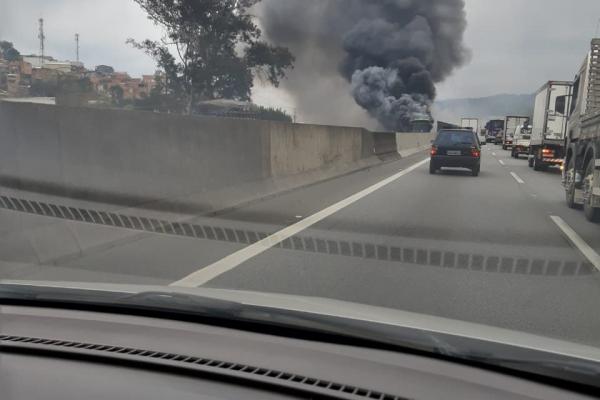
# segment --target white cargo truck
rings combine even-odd
[[[517,128],[517,127],[529,124],[530,117],[524,116],[506,116],[504,124],[504,134],[503,138],[502,147],[505,151],[512,147],[514,139],[514,134]]]
[[[568,121],[568,133],[566,143],[565,169],[563,175],[563,181],[566,191],[566,200],[569,207],[574,208],[579,208],[583,207],[585,215],[589,221],[600,222],[600,39],[593,39],[591,43],[591,50],[586,57],[575,79],[573,87],[573,100]]]
[[[513,141],[511,149],[511,156],[514,158],[519,158],[520,154],[529,155],[530,144],[531,140],[531,132],[532,128],[531,125],[527,125],[527,120],[525,125],[521,125],[516,127],[512,136],[513,137]]]
[[[461,128],[464,129],[470,129],[478,135],[479,140],[481,144],[485,143],[485,138],[484,136],[482,137],[479,127],[479,119],[475,118],[462,118],[461,121]]]
[[[549,166],[562,166],[565,154],[565,144],[568,116],[572,97],[573,83],[566,81],[549,81],[538,90],[535,99],[529,158],[529,166],[538,171],[545,170]]]

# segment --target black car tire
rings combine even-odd
[[[529,157],[528,155],[528,165],[531,169],[534,165],[534,161],[533,157]]]
[[[435,174],[437,172],[437,168],[435,166],[431,161],[430,163],[429,170],[430,174]]]
[[[480,166],[477,167],[473,169],[472,170],[472,176],[477,177],[479,175],[480,171]]]
[[[585,216],[588,221],[595,222],[600,222],[600,208],[595,208],[591,206],[591,194],[584,202],[583,208]],[[586,180],[591,174],[593,178],[594,168],[595,163],[593,159],[588,162],[585,174]],[[592,181],[592,187],[593,189],[593,179]]]

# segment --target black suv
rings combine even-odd
[[[478,176],[480,171],[481,153],[481,148],[477,137],[475,133],[469,130],[441,130],[433,142],[431,150],[430,173],[434,174],[440,169],[444,167],[449,167],[466,168],[472,171],[473,176]]]

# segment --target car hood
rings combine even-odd
[[[528,333],[463,321],[393,309],[331,299],[282,294],[210,288],[190,288],[142,285],[133,285],[90,283],[32,281],[0,280],[0,287],[52,289],[118,293],[129,296],[154,293],[178,295],[227,302],[243,308],[277,311],[318,317],[319,322],[334,319],[349,322],[360,323],[364,326],[385,327],[395,332],[394,328],[428,334],[429,341],[449,337],[471,341],[501,345],[503,349],[511,348],[527,350],[548,355],[568,357],[591,362],[600,366],[600,349],[590,346]],[[452,344],[444,347],[447,353],[452,353]]]

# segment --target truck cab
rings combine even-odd
[[[504,135],[504,120],[498,119],[496,120],[491,120],[487,122],[485,126],[486,132],[486,141],[491,142],[495,144],[499,144],[498,139],[500,137],[500,144]]]

